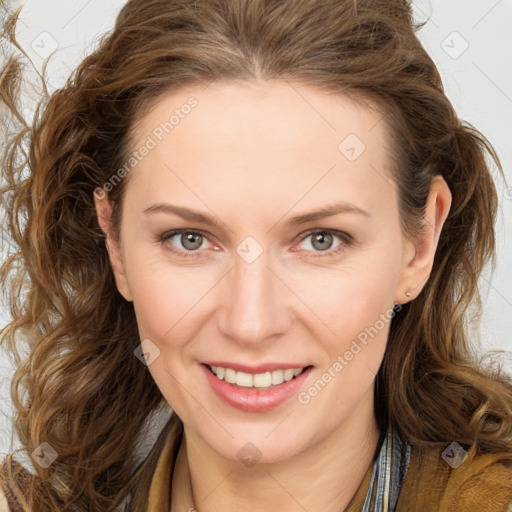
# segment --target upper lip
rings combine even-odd
[[[304,368],[311,365],[307,364],[297,363],[264,363],[256,365],[251,365],[233,362],[217,361],[206,361],[204,364],[217,367],[230,368],[236,371],[238,371],[255,374],[282,369],[291,369]]]

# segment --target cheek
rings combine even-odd
[[[163,275],[159,276],[155,274],[146,279],[137,281],[132,292],[135,310],[141,336],[148,337],[163,342],[171,338],[173,333],[180,327],[183,320],[189,320],[194,314],[193,309],[200,299],[201,291],[198,287],[190,286],[190,279],[186,280],[179,276],[173,278]]]
[[[202,290],[196,281],[182,269],[171,266],[163,254],[155,256],[143,251],[135,250],[125,252],[125,270],[133,302],[141,337],[159,340],[163,340],[197,300]]]
[[[371,389],[385,353],[390,324],[395,314],[393,307],[393,296],[390,292],[392,280],[377,281],[368,275],[355,280],[346,279],[342,288],[330,288],[317,303],[317,311],[323,311],[325,316],[321,319],[328,325],[329,331],[317,321],[316,338],[324,355],[321,361],[316,380],[298,396],[298,402],[308,407],[312,417],[327,409],[334,411],[326,421],[326,428],[334,428],[341,417],[348,415]]]
[[[348,382],[356,386],[359,381],[363,387],[368,385],[378,371],[386,346],[390,323],[395,314],[393,309],[396,285],[400,272],[400,253],[395,251],[381,249],[369,251],[348,263],[338,272],[317,273],[314,288],[308,283],[297,280],[296,285],[305,302],[315,314],[313,327],[326,352],[326,357],[322,365],[338,376],[344,374],[336,380]],[[340,363],[334,369],[335,361]]]
[[[352,338],[365,328],[371,326],[393,307],[396,288],[400,273],[400,254],[396,251],[389,252],[373,249],[357,255],[341,263],[338,268],[332,268],[310,271],[310,275],[298,272],[293,276],[289,274],[290,286],[315,315],[317,319],[323,322],[334,339],[343,339]]]
[[[126,270],[141,339],[149,338],[164,350],[166,345],[172,344],[173,349],[192,340],[205,321],[206,308],[211,307],[212,291],[220,276],[212,268],[186,267],[170,263],[165,254],[150,255],[141,251],[134,251],[126,256]]]

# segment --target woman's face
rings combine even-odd
[[[136,130],[136,161],[129,162],[129,181],[124,198],[119,249],[110,239],[109,248],[120,293],[133,302],[148,367],[162,393],[187,427],[225,458],[237,460],[250,445],[262,462],[287,459],[340,431],[352,421],[366,421],[373,406],[373,386],[384,352],[394,303],[404,302],[404,291],[413,287],[411,265],[416,250],[401,236],[396,188],[390,177],[386,129],[380,115],[344,97],[334,97],[310,88],[279,82],[251,83],[217,83],[164,96],[141,118]],[[290,373],[279,370],[310,367],[295,379],[276,385]],[[223,382],[207,368],[206,364],[228,367]],[[104,212],[106,201],[97,199],[98,213]],[[241,386],[225,382],[233,377]],[[243,373],[264,374],[254,378]]]

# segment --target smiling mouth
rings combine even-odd
[[[294,379],[300,375],[304,371],[313,365],[309,365],[302,368],[286,369],[279,369],[255,374],[217,366],[212,366],[205,364],[209,371],[219,379],[231,384],[241,387],[259,389],[272,388]]]

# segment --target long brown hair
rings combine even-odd
[[[403,0],[129,0],[121,10],[113,30],[104,36],[97,50],[84,60],[61,89],[42,98],[34,120],[28,124],[18,110],[22,71],[20,58],[13,53],[0,73],[0,95],[3,107],[5,145],[2,154],[2,205],[6,213],[10,252],[0,271],[1,284],[9,299],[12,321],[2,330],[0,340],[9,346],[17,365],[11,386],[16,413],[14,425],[24,451],[30,454],[41,442],[48,442],[59,455],[47,469],[37,468],[37,478],[27,479],[16,465],[10,465],[7,480],[25,510],[112,510],[132,487],[136,496],[133,510],[142,510],[156,459],[151,456],[135,473],[134,451],[146,418],[165,400],[148,371],[132,353],[140,342],[132,304],[118,293],[94,207],[93,190],[104,185],[131,155],[133,122],[163,93],[216,80],[280,79],[308,85],[331,94],[347,94],[379,106],[394,142],[394,178],[397,186],[403,234],[413,238],[421,228],[424,208],[433,176],[441,173],[452,191],[452,206],[441,234],[431,275],[416,299],[404,305],[392,320],[386,354],[376,379],[375,394],[376,411],[386,411],[380,428],[390,419],[408,442],[423,446],[442,445],[457,440],[461,445],[491,452],[512,452],[512,382],[497,367],[485,366],[473,354],[466,329],[469,311],[478,319],[482,309],[476,281],[488,260],[495,264],[495,219],[498,205],[495,185],[485,155],[491,157],[504,177],[497,155],[483,135],[459,119],[444,92],[438,70],[416,36],[411,7]],[[119,233],[121,204],[129,175],[109,192],[115,233]],[[19,10],[4,26],[4,39],[15,45],[14,30]],[[20,354],[20,339],[28,343],[28,355]]]

